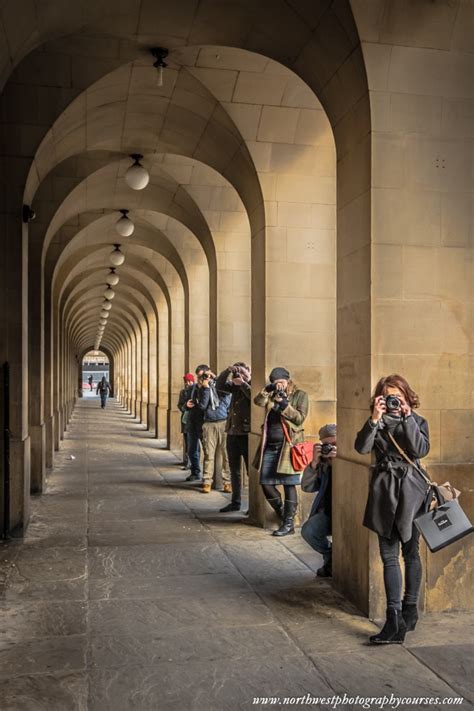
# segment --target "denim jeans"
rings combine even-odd
[[[409,604],[417,604],[422,575],[422,569],[419,551],[419,533],[414,525],[411,539],[405,543],[401,543],[398,531],[394,531],[390,539],[379,536],[379,547],[384,569],[384,582],[388,609],[402,609],[402,577],[399,559],[400,553],[400,543],[405,567],[405,590],[404,601]]]
[[[303,525],[301,530],[301,534],[305,541],[317,552],[323,556],[324,564],[327,564],[331,559],[331,544],[328,539],[331,529],[331,518],[323,511],[319,511],[309,518]]]
[[[248,472],[248,435],[235,435],[227,434],[227,450],[230,472],[232,491],[232,503],[240,505],[241,501],[242,476],[241,473],[241,460],[243,459]]]
[[[188,457],[190,462],[191,472],[192,475],[201,478],[200,451],[201,434],[195,431],[191,431],[187,433]]]

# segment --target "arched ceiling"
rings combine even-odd
[[[30,253],[44,272],[43,285],[62,319],[66,312],[74,327],[86,329],[80,340],[88,337],[96,318],[93,312],[105,275],[111,243],[121,243],[128,260],[117,272],[127,275],[129,269],[140,270],[156,285],[154,294],[147,289],[149,301],[160,291],[171,315],[184,296],[185,329],[190,321],[190,286],[197,279],[198,265],[206,264],[209,299],[209,343],[215,348],[217,324],[217,269],[232,269],[230,258],[219,264],[218,251],[225,243],[218,211],[228,205],[227,231],[233,220],[237,239],[247,238],[264,230],[265,214],[262,186],[253,155],[259,148],[254,121],[264,121],[262,106],[283,125],[293,105],[321,111],[321,106],[312,89],[323,95],[333,76],[332,68],[344,64],[359,43],[348,3],[321,0],[310,5],[300,0],[228,3],[188,0],[166,8],[149,0],[139,2],[77,2],[67,17],[58,10],[54,16],[31,0],[22,18],[21,27],[11,28],[12,5],[6,1],[0,12],[10,40],[4,66],[18,66],[7,89],[17,96],[18,85],[26,85],[31,97],[38,86],[38,101],[44,100],[45,84],[51,83],[55,106],[41,122],[35,135],[38,140],[24,185],[24,201],[38,211],[38,223],[30,225]],[[140,153],[152,179],[144,191],[132,191],[123,179],[133,153]],[[170,49],[163,85],[159,87],[149,48],[160,44]],[[117,238],[114,227],[120,209],[128,209],[137,229],[131,238]],[[16,126],[31,119],[19,104],[9,115]],[[329,111],[340,112],[345,98],[333,103],[328,93]],[[124,294],[132,301],[132,287],[123,280]],[[185,257],[190,244],[197,261]],[[88,315],[86,284],[89,288],[91,309]],[[354,54],[351,73],[358,60]],[[155,26],[160,34],[149,34]]]

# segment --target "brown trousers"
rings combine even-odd
[[[212,484],[214,473],[214,469],[216,452],[220,450],[222,458],[222,479],[224,483],[230,483],[230,474],[226,444],[227,435],[225,430],[226,424],[226,420],[215,422],[204,422],[203,427],[202,444],[204,453],[203,476],[203,483]]]

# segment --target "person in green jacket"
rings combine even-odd
[[[294,470],[291,461],[291,445],[304,441],[304,433],[303,424],[308,414],[309,404],[307,393],[297,387],[290,378],[290,374],[286,368],[278,367],[272,370],[269,377],[269,382],[253,400],[257,406],[265,407],[266,411],[262,432],[262,439],[254,460],[254,465],[260,473],[260,483],[267,501],[279,516],[282,522],[280,527],[273,532],[273,536],[285,536],[294,533],[294,519],[298,503],[296,486],[300,483],[300,474]],[[284,505],[278,488],[278,484],[284,486]]]

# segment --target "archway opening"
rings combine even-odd
[[[91,350],[84,355],[82,361],[82,393],[83,397],[99,397],[96,393],[97,386],[101,378],[105,376],[108,381],[110,380],[110,367],[109,360],[106,354],[98,350]]]

